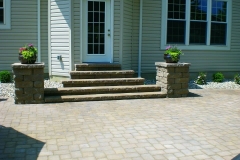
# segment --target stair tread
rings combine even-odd
[[[105,79],[73,79],[62,81],[63,84],[68,84],[80,82],[86,83],[87,82],[91,83],[94,82],[128,82],[139,81],[143,81],[146,79],[142,78],[107,78]]]
[[[111,70],[109,71],[71,71],[70,73],[71,75],[82,74],[89,74],[93,75],[106,74],[134,74],[134,71],[132,70]]]
[[[120,93],[102,94],[97,94],[79,95],[71,95],[53,96],[45,96],[45,102],[57,102],[74,101],[84,101],[101,100],[107,100],[128,99],[145,98],[165,98],[167,94],[160,91],[156,91],[158,92],[143,92],[125,93]]]
[[[43,89],[46,91],[55,90],[61,91],[74,90],[88,90],[99,89],[97,90],[104,89],[111,89],[124,88],[122,89],[127,88],[127,89],[132,88],[158,88],[161,86],[157,85],[131,85],[127,86],[102,86],[86,87],[72,87],[56,88],[47,88]]]
[[[75,67],[121,67],[121,65],[117,63],[84,63],[80,64],[75,64]]]

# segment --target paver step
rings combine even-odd
[[[73,95],[55,96],[45,96],[45,102],[48,103],[52,103],[67,102],[71,102],[90,101],[111,100],[130,99],[136,99],[155,98],[166,98],[166,94],[161,92],[143,92],[139,93],[120,93],[102,94],[83,95]]]
[[[119,70],[117,71],[71,71],[70,74],[70,78],[73,79],[88,79],[105,78],[132,78],[134,74],[134,71],[132,70]]]
[[[75,71],[97,71],[112,70],[121,70],[121,65],[116,63],[84,63],[80,64],[75,64]]]
[[[135,85],[131,86],[113,86],[89,87],[79,87],[61,88],[45,88],[44,90],[44,94],[47,95],[76,95],[91,94],[95,94],[114,93],[121,93],[140,92],[149,92],[160,91],[161,89],[161,87],[157,85]]]
[[[144,78],[112,78],[110,79],[75,79],[62,81],[63,87],[80,87],[97,86],[116,86],[125,85],[123,86],[130,85],[143,85],[144,83]]]

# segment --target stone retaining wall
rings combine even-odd
[[[189,68],[190,64],[188,63],[170,63],[160,62],[156,62],[155,65],[156,65],[157,73],[156,80],[156,84],[161,86],[161,91],[165,92],[167,95],[167,97],[171,98],[186,97],[189,92],[188,88],[189,76]]]
[[[15,63],[13,64],[12,65],[13,73],[13,77],[15,84],[15,104],[35,104],[44,103],[44,63],[27,64]]]

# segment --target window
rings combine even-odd
[[[10,8],[11,0],[0,0],[0,29],[10,29],[11,27],[11,23],[10,25],[11,21],[10,13],[11,7]]]
[[[167,16],[162,18],[162,49],[164,49],[166,45],[171,44],[176,44],[181,47],[185,49],[223,49],[230,49],[230,45],[231,9],[231,0],[167,0],[163,2],[163,9],[162,14]]]

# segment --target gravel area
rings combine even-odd
[[[190,81],[189,84],[189,89],[240,89],[240,85],[236,84],[231,80],[226,80],[222,83],[218,83],[210,81],[209,82],[208,80],[206,85],[198,85],[193,82],[195,81]],[[14,97],[14,83],[0,83],[0,97]],[[45,80],[44,83],[44,87],[47,88],[56,88],[63,87],[61,83],[60,82],[56,82],[48,80]],[[151,84],[156,84],[156,81],[154,80],[146,80],[145,83],[146,85]]]

